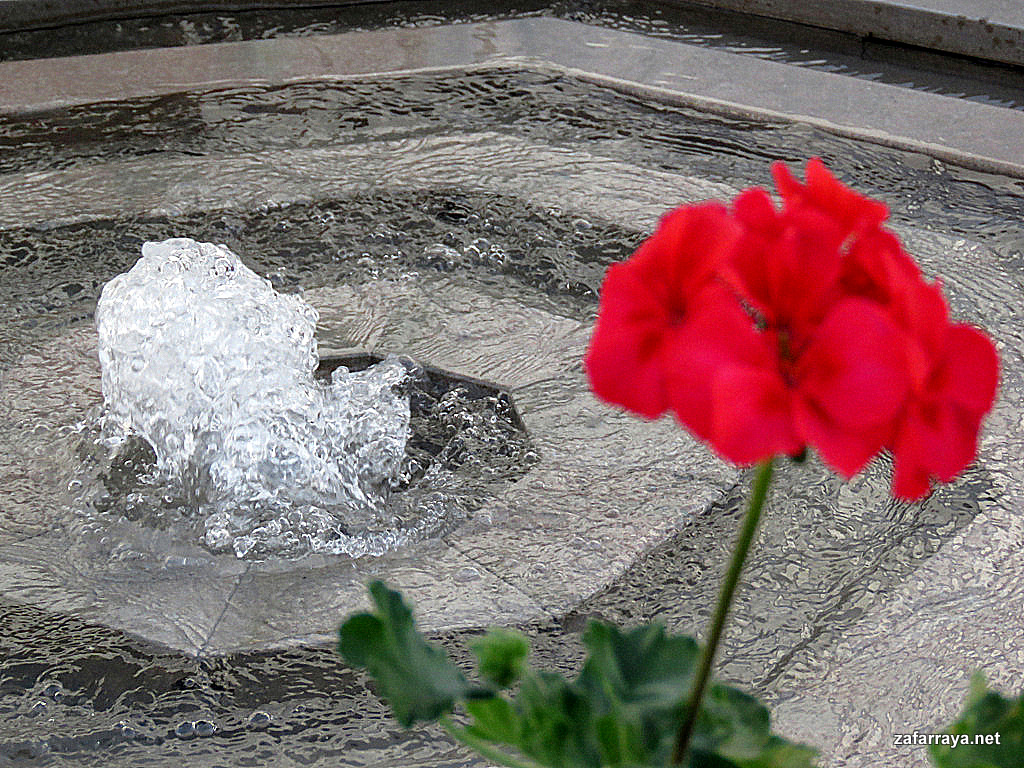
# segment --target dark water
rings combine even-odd
[[[593,317],[602,271],[634,249],[661,208],[769,180],[768,162],[820,156],[848,183],[891,204],[896,227],[929,273],[943,273],[957,317],[988,326],[1004,356],[1003,394],[978,466],[919,506],[889,500],[884,461],[847,486],[813,463],[784,468],[722,659],[723,673],[780,704],[798,698],[831,662],[833,649],[897,595],[905,583],[982,513],[1010,537],[1009,511],[1021,501],[1006,490],[1020,482],[1024,267],[1024,183],[968,172],[919,156],[841,139],[801,126],[739,122],[640,102],[567,79],[529,72],[497,71],[455,78],[403,77],[379,82],[258,87],[77,108],[0,122],[0,376],[75,334],[85,338],[101,284],[132,265],[143,241],[183,234],[226,243],[281,289],[316,291],[371,281],[448,277],[462,285],[584,323]],[[480,766],[433,729],[403,732],[361,677],[344,667],[328,648],[191,659],[129,640],[117,632],[0,598],[0,765],[223,766]],[[703,625],[745,495],[743,482],[562,619],[523,627],[534,637],[536,662],[569,671],[579,662],[578,633],[592,614],[623,621],[659,620],[690,634]],[[834,765],[869,765],[864,748],[841,746],[860,726],[851,720],[819,735]],[[961,681],[951,678],[921,683],[934,701],[950,699]],[[993,605],[1018,595],[977,596],[977,621]],[[465,633],[438,638],[465,662]],[[9,477],[24,469],[13,447],[4,460]],[[23,497],[42,493],[42,478],[16,488]],[[936,636],[927,650],[942,665],[944,639]],[[84,376],[67,385],[67,397],[91,386]],[[0,426],[15,404],[0,397]],[[880,657],[875,672],[893,664]]]

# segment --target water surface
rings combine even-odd
[[[978,464],[918,507],[890,501],[884,460],[847,486],[813,463],[783,469],[722,660],[724,674],[774,701],[790,731],[825,746],[828,765],[872,765],[888,733],[887,712],[908,730],[930,729],[957,706],[969,665],[987,664],[1004,684],[1023,661],[1006,642],[1024,622],[1016,613],[1024,572],[1004,557],[1002,578],[972,592],[967,574],[1018,541],[1024,428],[1021,422],[1024,330],[1019,298],[1024,292],[1024,188],[1019,181],[971,173],[926,158],[828,136],[807,127],[740,122],[638,101],[550,74],[499,70],[458,77],[400,77],[377,82],[254,87],[85,107],[0,122],[0,384],[0,474],[5,478],[0,513],[27,506],[41,510],[20,528],[2,527],[0,537],[27,541],[58,524],[38,499],[63,494],[76,461],[74,425],[98,400],[98,371],[89,346],[93,312],[102,284],[134,263],[142,242],[180,235],[226,244],[282,291],[302,291],[322,302],[321,349],[347,346],[352,312],[330,310],[343,292],[373,300],[375,285],[438,286],[438,297],[484,296],[510,307],[486,322],[498,326],[535,311],[581,325],[592,321],[603,269],[632,252],[664,208],[768,182],[768,161],[820,155],[849,184],[890,203],[895,227],[930,274],[942,274],[956,317],[988,327],[1004,359],[1001,400],[988,422]],[[119,633],[30,606],[0,601],[0,759],[17,764],[125,765],[479,765],[430,729],[408,733],[395,726],[365,683],[324,648],[192,659],[134,642]],[[745,493],[722,468],[721,498],[568,616],[529,625],[538,661],[569,671],[579,662],[578,634],[590,614],[626,621],[659,619],[680,632],[702,627]],[[947,614],[929,597],[918,609],[923,628],[890,632],[939,673],[901,663],[885,618],[927,591],[930,569],[948,561],[966,575],[956,581],[971,598]],[[430,348],[430,315],[402,318],[390,336]],[[617,417],[591,403],[581,407],[581,432],[615,428]],[[538,383],[530,392],[537,411],[568,397],[565,389]],[[673,466],[648,466],[635,473],[637,486],[671,483]],[[855,698],[900,665],[906,669],[901,688]],[[538,335],[518,357],[489,362],[521,370],[531,366],[529,350],[549,342]],[[588,503],[584,494],[553,494],[554,513]],[[851,637],[878,654],[859,665],[849,663]],[[440,638],[465,662],[465,633]],[[11,394],[14,386],[34,393],[31,410]],[[683,467],[701,449],[673,446]],[[907,765],[923,764],[923,753],[892,757]],[[952,636],[982,650],[967,657]],[[937,634],[925,615],[949,624]],[[26,447],[41,442],[52,447],[41,454]],[[35,443],[14,438],[34,429]]]

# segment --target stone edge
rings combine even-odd
[[[1024,10],[1012,8],[1005,0],[974,0],[952,3],[947,0],[916,0],[912,3],[881,0],[830,0],[821,4],[802,0],[688,0],[692,4],[819,27],[902,44],[1024,67]]]
[[[255,84],[283,85],[291,82],[393,76],[415,73],[449,73],[500,67],[553,70],[639,97],[751,120],[802,123],[845,137],[923,154],[973,170],[1024,178],[1024,112],[675,42],[545,17],[409,29],[391,29],[304,38],[288,38],[0,63],[0,114],[34,113],[67,106]]]

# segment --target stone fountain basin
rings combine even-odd
[[[321,311],[323,327],[347,329],[346,336],[362,349],[399,352],[455,376],[509,393],[540,460],[518,481],[501,489],[452,533],[374,558],[323,556],[250,562],[181,541],[168,541],[162,532],[111,528],[92,537],[72,534],[73,526],[51,522],[36,504],[19,507],[23,518],[11,520],[0,543],[0,590],[8,598],[105,625],[149,642],[191,655],[213,655],[332,642],[343,616],[366,605],[365,583],[377,577],[404,591],[415,604],[421,624],[428,632],[519,624],[560,616],[623,573],[642,553],[719,498],[734,481],[737,471],[720,463],[670,422],[646,423],[600,405],[588,391],[581,364],[591,327],[586,323],[447,283],[441,276],[401,283],[379,281],[357,286],[307,291],[306,298]],[[54,342],[67,348],[56,355],[75,365],[81,399],[101,402],[94,331],[84,326]],[[153,540],[149,551],[121,560],[109,556],[109,536]],[[14,420],[30,420],[54,393],[40,392],[14,406]],[[413,318],[427,318],[432,328],[412,342],[402,332]],[[19,369],[10,370],[6,383],[17,388]]]
[[[39,495],[48,476],[0,478],[24,489],[20,515],[0,509],[0,588],[7,597],[116,627],[139,638],[197,656],[329,642],[343,614],[363,604],[363,581],[381,575],[410,594],[427,629],[472,629],[490,623],[525,622],[563,614],[613,580],[650,547],[673,534],[690,513],[713,505],[737,477],[668,423],[646,424],[610,412],[587,395],[579,367],[587,324],[466,290],[446,294],[442,279],[427,288],[382,283],[309,295],[329,323],[352,323],[338,301],[364,299],[369,320],[352,341],[376,351],[401,351],[456,374],[478,376],[512,393],[542,458],[534,471],[496,496],[454,534],[371,562],[330,558],[251,564],[182,546],[171,558],[125,563],[98,561],[90,547],[68,541]],[[885,471],[876,471],[856,484],[817,488],[813,499],[836,497],[845,515],[814,518],[815,506],[799,495],[782,496],[766,523],[762,570],[751,562],[745,626],[735,626],[740,663],[746,649],[803,626],[791,618],[794,590],[812,591],[832,577],[830,555],[846,561],[862,547],[864,604],[836,605],[837,637],[802,634],[795,650],[779,644],[773,706],[781,732],[820,745],[837,766],[923,765],[923,756],[892,747],[892,732],[939,729],[954,716],[972,670],[983,667],[1006,691],[1019,683],[1024,658],[1011,630],[1021,626],[1022,519],[1020,303],[1001,300],[1006,286],[1019,283],[1020,262],[987,243],[948,235],[940,228],[900,225],[900,234],[929,273],[953,275],[948,285],[957,318],[985,324],[999,344],[1005,362],[1002,398],[989,418],[974,475],[933,497],[940,512],[967,504],[963,525],[926,564],[875,594],[876,539],[842,520],[897,517],[885,500]],[[0,68],[0,112],[164,93],[224,83],[367,75],[381,69],[379,49],[395,50],[392,70],[513,63],[565,72],[637,95],[758,120],[795,120],[844,136],[904,148],[975,169],[1020,174],[1021,112],[686,46],[678,43],[546,19],[363,33],[331,39],[269,41],[41,62],[8,62]],[[438,180],[435,170],[421,168],[415,153],[437,149],[452,153],[446,182],[480,186],[479,168],[487,166],[486,184],[541,202],[604,216],[648,228],[667,201],[729,196],[733,191],[601,157],[603,149],[529,145],[502,134],[470,140],[454,136],[370,148],[267,151],[245,158],[126,159],[5,179],[0,189],[2,226],[67,219],[70,199],[77,218],[117,218],[119,195],[146,212],[175,213],[227,204],[201,185],[210,175],[228,173],[232,205],[255,206],[336,194],[344,184],[425,186]],[[27,404],[0,397],[0,420],[42,420],[74,381],[73,405],[85,409],[99,400],[94,338],[82,327],[53,342],[65,355],[26,353],[22,367],[59,359],[51,374],[65,381]],[[412,344],[402,328],[424,307],[441,312],[433,340]],[[514,321],[497,328],[465,307],[487,312],[507,309]],[[709,547],[723,543],[734,527],[711,528]],[[737,677],[752,681],[764,670],[759,657]],[[676,592],[661,599],[694,601],[696,614],[709,601]],[[42,183],[58,192],[38,200],[32,192]],[[251,184],[252,166],[271,181]],[[20,373],[5,370],[0,390]],[[711,527],[707,518],[686,534]]]

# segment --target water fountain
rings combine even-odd
[[[398,483],[409,423],[409,401],[398,393],[406,372],[398,361],[387,361],[361,373],[337,367],[328,386],[316,383],[315,310],[295,295],[281,295],[225,248],[186,239],[144,244],[140,261],[127,273],[107,283],[97,304],[96,317],[104,399],[104,440],[117,450],[135,438],[156,454],[151,485],[164,494],[181,494],[205,519],[205,543],[214,551],[230,547],[239,558],[264,546],[276,550],[305,545],[308,550],[353,554],[352,535],[382,521],[388,486]]]
[[[579,360],[588,340],[595,292],[609,261],[626,256],[666,206],[765,182],[766,158],[823,154],[845,178],[893,204],[900,233],[928,271],[944,275],[958,317],[986,325],[1004,346],[1003,400],[993,413],[977,468],[918,508],[887,501],[885,466],[842,486],[815,464],[786,470],[723,665],[726,674],[771,698],[783,728],[854,765],[890,731],[886,718],[924,728],[938,698],[958,706],[960,683],[975,665],[1007,680],[1023,667],[1001,628],[1015,621],[1022,363],[1008,340],[1020,339],[1021,320],[1008,289],[1019,281],[1018,183],[836,134],[760,121],[745,112],[710,115],[594,86],[615,76],[599,52],[634,50],[622,78],[654,88],[677,87],[686,70],[644,76],[646,61],[675,61],[687,51],[676,43],[548,19],[280,40],[254,85],[248,56],[218,61],[217,78],[237,80],[233,88],[202,80],[211,46],[150,52],[155,59],[192,62],[192,83],[146,81],[111,101],[101,99],[102,77],[81,80],[80,107],[4,119],[0,185],[0,583],[10,660],[0,666],[0,680],[17,692],[1,704],[0,755],[46,755],[87,762],[102,752],[111,764],[238,764],[249,753],[265,761],[463,764],[462,756],[385,725],[378,703],[335,660],[327,647],[346,612],[364,604],[363,583],[377,576],[403,588],[420,611],[421,622],[452,644],[488,623],[519,624],[537,635],[540,652],[570,667],[576,629],[590,612],[624,620],[667,619],[676,629],[702,625],[741,494],[737,473],[710,457],[670,423],[644,424],[598,405],[586,391]],[[363,382],[370,363],[401,355],[373,385],[413,435],[403,448],[385,440],[379,449],[385,469],[349,487],[390,499],[360,519],[374,545],[360,557],[272,540],[289,529],[262,530],[251,550],[245,536],[315,504],[290,484],[286,499],[262,499],[262,478],[243,478],[244,494],[268,511],[251,526],[230,519],[234,486],[209,482],[210,464],[184,458],[184,442],[154,452],[88,419],[104,399],[93,312],[103,285],[136,264],[142,244],[185,235],[227,245],[309,328],[303,301],[318,312],[319,384],[310,376],[312,333],[291,365],[307,400],[331,391],[330,369],[344,365],[337,379]],[[528,43],[552,45],[554,59],[578,55],[590,75],[525,64]],[[352,498],[336,500],[330,522],[305,541],[346,542]],[[443,62],[470,66],[459,75],[378,71],[380,46],[400,53],[391,65],[400,70]],[[180,487],[166,483],[159,464],[205,468]],[[430,436],[463,429],[461,443],[445,455]],[[334,73],[358,78],[317,80],[322,53]],[[183,514],[190,492],[213,515]],[[909,91],[907,115],[921,114],[922,92]],[[20,102],[44,106],[43,85]],[[160,297],[135,315],[157,318]],[[935,602],[937,589],[962,616]]]

